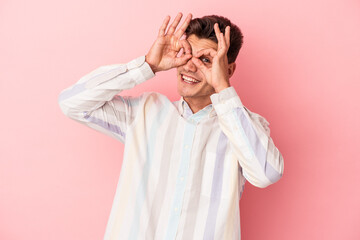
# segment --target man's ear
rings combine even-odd
[[[231,78],[231,77],[235,71],[236,67],[236,63],[234,62],[230,64],[229,63],[228,68],[229,78]]]

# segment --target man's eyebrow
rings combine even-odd
[[[199,57],[205,56],[208,57],[212,58],[213,57],[209,54],[201,54]]]

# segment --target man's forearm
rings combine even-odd
[[[267,121],[261,115],[252,112],[243,106],[240,99],[233,88],[233,87],[224,89],[222,92],[211,95],[212,102],[219,117],[219,123],[222,130],[229,140],[233,151],[236,156],[243,171],[244,177],[252,184],[258,187],[265,187],[279,180],[282,176],[284,167],[283,158],[281,154],[270,137],[270,130]]]
[[[100,107],[107,101],[109,101],[116,95],[122,91],[133,87],[153,77],[154,75],[149,65],[145,61],[145,56],[141,56],[125,64],[117,64],[102,66],[82,77],[78,82],[62,91],[59,95],[58,102],[64,114],[69,117],[77,119],[82,118],[84,114]]]

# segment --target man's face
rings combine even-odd
[[[202,99],[205,101],[210,101],[210,95],[215,94],[215,89],[210,85],[207,82],[204,75],[195,65],[191,59],[185,64],[178,67],[177,66],[178,87],[178,93],[186,99]],[[201,39],[192,33],[187,39],[192,49],[192,55],[197,57],[197,53],[201,50],[211,48],[217,51],[217,43],[216,43],[209,39]],[[198,57],[207,67],[211,68],[212,60],[211,56],[207,56],[203,55]]]

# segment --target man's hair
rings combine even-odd
[[[228,61],[229,63],[233,63],[236,59],[241,47],[243,43],[243,36],[238,26],[230,22],[230,20],[224,17],[216,15],[208,15],[201,18],[195,18],[191,20],[185,32],[186,38],[192,34],[195,34],[199,38],[206,38],[218,43],[216,35],[214,29],[214,23],[218,23],[220,31],[224,34],[226,26],[230,26],[230,46],[227,53]]]

